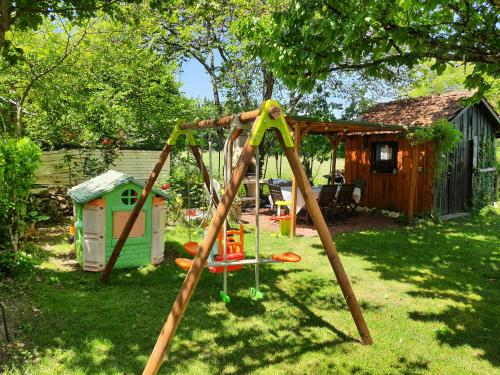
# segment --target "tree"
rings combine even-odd
[[[144,41],[141,31],[142,24],[131,24],[113,21],[108,16],[101,16],[81,44],[78,52],[70,56],[66,64],[58,69],[58,74],[45,81],[34,89],[28,112],[25,116],[27,121],[27,134],[47,149],[57,149],[63,147],[81,147],[109,149],[129,148],[161,149],[177,117],[192,116],[195,109],[193,102],[184,98],[179,91],[180,83],[175,79],[176,61],[167,61]],[[41,54],[45,50],[45,45],[37,45]]]
[[[77,49],[87,33],[86,27],[80,28],[71,27],[69,23],[62,21],[55,23],[46,21],[40,30],[17,33],[13,37],[17,46],[22,46],[24,51],[23,56],[17,63],[12,65],[8,60],[0,57],[0,67],[2,71],[0,78],[0,96],[7,101],[15,106],[15,135],[21,138],[23,131],[23,116],[26,111],[25,104],[34,87],[42,80],[50,76],[56,69],[61,67],[72,53]],[[39,47],[43,46],[43,50]]]
[[[37,0],[36,2],[31,0],[0,0],[0,51],[6,57],[16,51],[10,50],[14,43],[6,37],[8,31],[14,26],[19,30],[36,30],[48,17],[53,20],[60,17],[70,20],[84,19],[93,17],[97,12],[113,14],[120,10],[123,3],[139,2],[136,0],[123,0],[119,1],[113,0]],[[23,51],[17,45],[16,47],[17,52]]]
[[[278,9],[271,17],[250,18],[242,21],[241,34],[254,54],[264,59],[275,74],[291,87],[298,87],[308,90],[312,89],[316,80],[322,80],[334,71],[362,71],[371,77],[390,78],[398,74],[398,67],[411,68],[428,59],[434,59],[433,70],[440,74],[444,71],[448,63],[459,62],[474,63],[473,71],[466,76],[465,87],[479,89],[476,99],[492,85],[485,79],[486,74],[497,79],[500,75],[500,55],[499,46],[500,34],[497,26],[499,21],[498,5],[493,1],[456,0],[451,2],[443,0],[425,1],[403,0],[396,3],[392,1],[346,1],[294,0],[289,7]]]
[[[406,96],[413,97],[436,94],[448,91],[464,89],[466,76],[473,72],[475,66],[469,65],[464,65],[460,63],[447,64],[446,68],[440,75],[432,69],[433,61],[421,64],[413,68],[410,73],[410,84],[402,88],[401,94]],[[495,109],[500,108],[500,81],[485,75],[486,82],[491,85],[485,95]]]

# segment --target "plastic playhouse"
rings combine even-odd
[[[68,193],[74,202],[74,241],[77,258],[84,271],[102,271],[142,191],[144,185],[130,176],[112,169],[105,173],[82,183],[70,189]],[[153,189],[149,194],[116,263],[116,267],[121,268],[143,266],[151,263],[157,264],[163,261],[164,252],[165,194],[161,191]]]

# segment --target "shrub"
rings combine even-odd
[[[0,253],[5,252],[10,252],[15,255],[3,255],[0,259],[0,270],[2,266],[2,259],[8,265],[12,265],[17,263],[18,251],[26,221],[27,213],[27,204],[31,189],[34,182],[35,172],[39,164],[41,151],[40,149],[34,142],[27,138],[15,139],[7,137],[0,137]]]
[[[209,203],[205,192],[203,177],[194,159],[191,155],[177,155],[172,157],[170,174],[169,178],[162,182],[166,183],[170,186],[166,191],[168,196],[166,204],[167,206],[167,222],[171,224],[175,223],[183,216],[185,208],[205,208]]]

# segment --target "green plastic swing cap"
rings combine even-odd
[[[191,146],[196,146],[196,142],[191,132],[191,130],[184,130],[180,128],[180,125],[185,122],[181,120],[177,120],[175,126],[171,135],[167,141],[167,144],[171,146],[175,145],[177,141],[177,138],[181,135],[185,135],[188,142]]]
[[[270,100],[265,101],[261,107],[259,115],[253,127],[250,138],[250,145],[255,146],[259,145],[264,135],[265,131],[271,128],[276,128],[282,135],[286,147],[293,147],[294,145],[291,134],[278,101],[270,99]],[[280,114],[278,118],[274,119],[270,117],[269,112],[272,107],[276,107],[280,110]]]

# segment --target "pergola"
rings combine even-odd
[[[343,139],[350,134],[375,134],[383,132],[401,132],[410,129],[408,126],[398,125],[392,125],[351,120],[320,119],[304,116],[285,116],[286,121],[293,133],[295,150],[298,154],[300,148],[300,144],[304,136],[308,134],[320,134],[326,136],[331,143],[332,149],[331,181],[334,181],[336,169],[337,152],[338,146]],[[297,216],[296,212],[297,202],[297,182],[294,175],[292,178],[292,207],[290,208],[291,224],[291,231],[290,236],[294,238],[296,231],[296,220]]]
[[[401,132],[409,130],[412,127],[400,125],[393,125],[352,120],[322,119],[305,116],[285,116],[285,120],[293,135],[294,141],[294,149],[298,153],[301,141],[306,134],[320,134],[326,136],[330,141],[332,148],[332,154],[331,181],[334,181],[335,176],[338,145],[347,135],[356,133],[369,134],[374,134],[384,132]],[[231,124],[234,118],[238,118],[241,123],[251,122],[258,116],[259,110],[244,112],[238,115],[230,115],[215,119],[204,120],[183,124],[181,129],[187,129],[228,128]],[[297,205],[297,182],[295,176],[292,176],[292,207],[290,208],[291,224],[291,231],[290,236],[295,238],[297,217],[296,209]],[[408,212],[409,221],[411,222],[413,218],[413,209]],[[411,176],[416,182],[416,168],[415,173]]]

